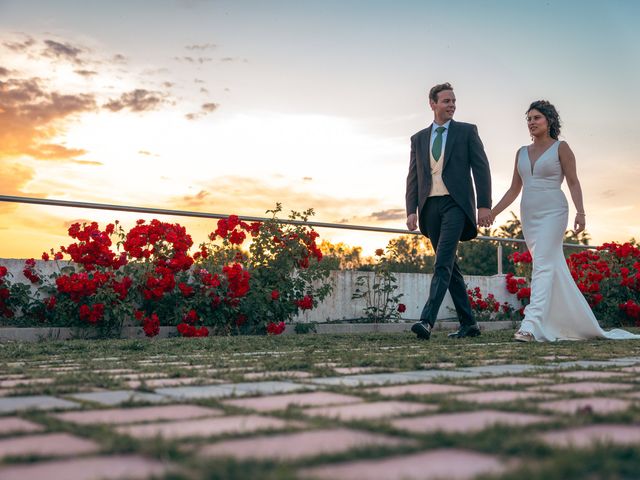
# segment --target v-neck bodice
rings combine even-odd
[[[553,190],[560,189],[564,176],[560,162],[558,151],[560,142],[556,141],[543,152],[532,165],[529,155],[528,148],[525,146],[520,149],[518,153],[518,171],[522,179],[524,189],[532,188],[538,190]]]

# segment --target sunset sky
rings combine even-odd
[[[531,101],[545,97],[557,106],[563,121],[562,136],[576,153],[592,243],[640,238],[639,161],[640,59],[640,1],[464,0],[446,2],[397,0],[249,1],[185,0],[71,1],[0,0],[0,194],[257,216],[281,201],[286,210],[315,208],[315,220],[405,228],[404,193],[411,135],[432,122],[426,94],[433,84],[450,81],[459,100],[455,119],[477,124],[492,167],[494,204],[510,184],[516,148],[529,142],[523,113]],[[0,203],[0,257],[28,258],[65,242],[67,225],[77,220],[132,221],[141,215]],[[324,229],[322,238],[373,248],[385,245],[390,236]],[[164,217],[187,225],[197,243],[214,227],[205,221]],[[507,212],[497,219],[497,226],[509,218]]]

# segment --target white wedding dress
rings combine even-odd
[[[600,327],[588,303],[572,278],[563,253],[562,244],[568,221],[568,202],[561,188],[564,177],[558,154],[560,142],[556,141],[538,159],[532,167],[527,147],[523,147],[518,151],[517,168],[523,183],[521,203],[521,215],[524,237],[533,259],[530,304],[526,306],[520,331],[532,333],[537,341],[578,340],[596,338],[619,339],[640,339],[640,336],[620,329],[605,331]]]

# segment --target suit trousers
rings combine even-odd
[[[439,310],[447,290],[449,290],[461,325],[471,325],[475,323],[469,299],[467,293],[467,288],[456,260],[457,247],[466,222],[465,213],[449,195],[429,197],[421,214],[420,222],[422,230],[426,232],[435,251],[435,263],[434,274],[430,286],[429,297],[421,313],[420,320],[434,326]]]

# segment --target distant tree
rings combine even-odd
[[[514,252],[523,252],[528,249],[523,242],[516,243],[481,240],[458,243],[457,261],[464,275],[497,275],[497,258],[498,244],[502,243],[502,257],[503,273],[515,273],[515,266],[509,258]],[[422,235],[411,234],[392,238],[385,249],[394,251],[394,257],[389,259],[389,267],[392,272],[433,273],[435,254],[430,241]],[[341,242],[336,244],[324,240],[320,246],[325,260],[331,269],[342,269],[371,271],[376,260],[371,257],[362,257],[362,247],[352,247]],[[511,218],[493,230],[486,228],[479,231],[480,236],[516,239],[524,239],[521,221],[514,212],[510,212]],[[577,236],[569,229],[564,236],[565,243],[574,243],[589,246],[590,237],[586,230]],[[565,248],[565,257],[580,249]],[[636,239],[630,241],[635,244]]]
[[[387,246],[387,250],[393,250],[396,254],[389,261],[389,267],[392,271],[397,272],[432,273],[435,258],[435,254],[430,241],[423,236],[415,235],[404,235],[390,240]]]
[[[479,240],[463,242],[458,243],[457,258],[457,262],[463,274],[468,275],[493,275],[497,273],[497,247],[496,242]],[[484,236],[491,236],[489,229],[482,229],[479,233]]]
[[[586,231],[586,230],[577,235],[575,234],[573,230],[566,230],[564,238],[564,243],[568,243],[584,245],[588,245],[591,240],[590,235]],[[580,252],[582,249],[568,247],[564,247],[564,253],[565,257],[569,257],[571,254]]]
[[[353,247],[341,242],[334,244],[324,239],[319,246],[323,254],[323,262],[326,262],[327,269],[336,270],[359,270],[363,265],[364,260],[362,257],[362,247],[358,246]]]

